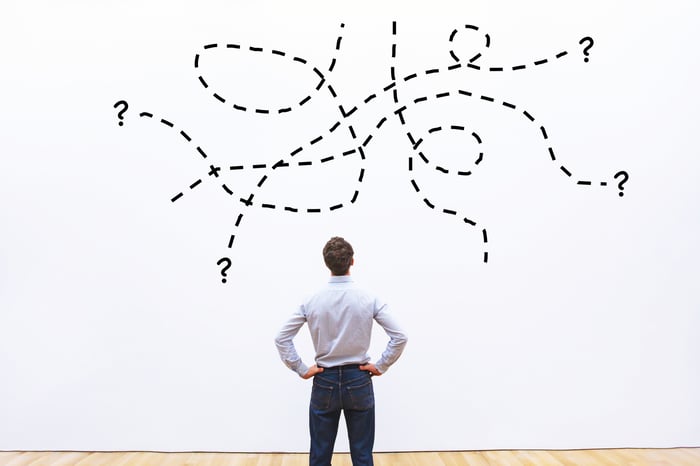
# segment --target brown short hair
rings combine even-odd
[[[323,249],[323,255],[326,266],[330,269],[332,274],[338,276],[346,275],[348,273],[354,253],[352,246],[341,237],[332,237],[326,244]]]

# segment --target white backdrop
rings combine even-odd
[[[306,451],[308,384],[280,363],[272,339],[300,299],[326,281],[320,250],[330,235],[345,236],[356,248],[355,280],[386,299],[410,336],[404,357],[377,381],[377,450],[700,446],[699,238],[698,59],[698,2],[537,2],[321,3],[200,1],[104,2],[4,1],[0,24],[2,67],[0,78],[0,449]],[[308,363],[313,356],[305,329],[296,340]],[[378,357],[387,339],[379,330],[371,353]],[[336,449],[348,448],[342,430]]]

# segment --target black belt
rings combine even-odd
[[[325,372],[326,371],[329,371],[343,369],[359,369],[359,367],[365,364],[350,364],[346,365],[343,365],[330,367],[326,367],[318,366],[323,368]]]

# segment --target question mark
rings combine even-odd
[[[584,57],[584,62],[588,62],[589,60],[588,56],[589,54],[588,50],[589,51],[592,47],[594,43],[593,39],[590,37],[583,37],[579,42],[582,46],[584,42],[587,42],[588,44],[589,45],[585,46],[583,51],[585,58]]]
[[[617,179],[618,177],[622,177],[622,180],[618,182],[618,189],[620,189],[619,195],[620,197],[624,196],[623,189],[624,191],[624,187],[623,185],[628,181],[629,177],[628,173],[625,171],[620,171],[615,174],[614,178]]]
[[[119,111],[118,114],[119,122],[119,126],[123,126],[123,115],[126,111],[128,108],[128,104],[125,100],[120,100],[114,104],[114,108],[116,108],[122,105],[125,107]]]
[[[226,283],[226,278],[227,271],[231,266],[231,261],[229,258],[225,257],[220,259],[217,263],[217,265],[221,265],[223,263],[227,263],[227,264],[221,271],[222,279],[222,283]]]

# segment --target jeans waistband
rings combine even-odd
[[[319,367],[323,367],[324,371],[328,371],[344,369],[355,369],[359,370],[360,366],[364,364],[347,364],[349,365],[344,365],[329,367],[325,367],[321,366]]]

